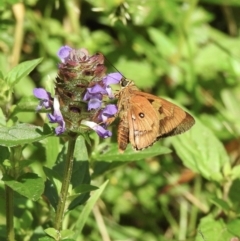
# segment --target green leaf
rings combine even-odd
[[[93,170],[92,178],[96,178],[96,177],[101,175],[104,174],[104,173],[112,170],[129,162],[117,161],[109,162],[101,161],[97,161],[94,163]]]
[[[38,58],[38,59],[26,61],[19,64],[12,69],[10,71],[5,77],[5,81],[12,87],[31,72],[43,59],[44,58]]]
[[[227,229],[227,227],[225,223],[224,223],[222,219],[216,220],[218,221],[214,220],[209,214],[209,216],[202,218],[198,227],[198,231],[199,233],[196,238],[195,241],[211,240],[212,241],[223,241],[230,240],[233,236]]]
[[[105,146],[103,146],[100,150],[100,148],[95,152],[92,153],[92,157],[94,160],[111,161],[124,161],[122,162],[141,160],[145,158],[149,158],[160,155],[170,153],[171,151],[169,148],[162,146],[159,145],[159,143],[157,143],[153,145],[153,146],[146,149],[140,151],[136,151],[132,149],[132,148],[129,144],[128,146],[124,153],[119,153],[117,145]]]
[[[43,178],[39,177],[37,174],[33,173],[27,173],[20,176],[18,180],[14,180],[12,177],[8,176],[4,176],[2,180],[4,181],[6,185],[10,187],[15,191],[20,194],[34,201],[38,200],[41,196],[44,190],[44,182]]]
[[[108,180],[100,186],[100,188],[93,193],[87,203],[84,207],[75,224],[74,230],[75,232],[74,238],[76,239],[77,237],[81,235],[82,230],[87,220],[87,219],[95,204],[104,190],[108,182]]]
[[[86,184],[82,184],[74,188],[74,192],[77,193],[83,193],[92,191],[98,189],[98,187],[92,185]]]
[[[49,136],[53,134],[50,128],[46,125],[42,128],[34,125],[24,123],[22,124],[18,124],[14,126],[10,127],[0,127],[0,145],[10,147],[18,145],[23,145],[29,143],[30,143],[44,139]]]
[[[150,37],[155,44],[157,50],[164,58],[168,58],[168,59],[172,58],[174,54],[176,54],[177,51],[176,46],[169,37],[169,36],[166,35],[158,29],[154,28],[149,28],[148,31]]]
[[[235,179],[232,184],[229,191],[229,197],[230,199],[233,203],[238,205],[239,204],[239,200],[240,186],[240,179],[238,178],[239,179]]]
[[[60,138],[59,138],[56,136],[51,136],[47,138],[44,141],[45,146],[46,146],[50,148],[46,148],[46,166],[50,168],[55,164],[56,160],[60,150]]]
[[[62,240],[66,240],[64,241],[69,240],[70,241],[71,240],[75,241],[72,239],[68,239],[74,235],[74,232],[72,230],[66,229],[64,230],[63,230],[60,232]]]
[[[39,241],[54,241],[56,240],[52,238],[45,236],[47,237],[42,237],[37,240]]]
[[[19,101],[14,109],[12,114],[10,115],[12,116],[16,115],[19,112],[32,112],[32,113],[36,112],[36,109],[39,103],[39,101],[36,97],[32,96],[26,96],[20,99],[22,100]],[[48,112],[48,110],[42,109],[41,112]]]
[[[75,158],[79,161],[87,161],[88,159],[88,153],[87,148],[86,146],[84,137],[80,135],[77,139],[75,146],[74,155]]]
[[[53,240],[58,240],[58,238],[60,235],[59,236],[59,231],[53,228],[48,228],[44,230],[46,234],[47,234],[51,237],[55,239]]]
[[[210,129],[203,125],[200,121],[195,118],[196,123],[190,130],[183,134],[172,138],[172,143],[178,155],[186,166],[195,172],[199,173],[206,178],[210,180],[221,181],[223,177],[221,172],[223,165],[227,162],[229,162],[229,158],[223,145],[215,136]]]
[[[239,229],[240,225],[240,219],[235,219],[231,221],[227,224],[227,228],[232,234],[237,236],[240,237],[240,227]]]
[[[7,147],[1,146],[0,147],[0,154],[1,152],[0,159],[0,163],[1,163],[5,162],[3,161],[9,158],[10,154],[9,149]]]
[[[226,212],[230,211],[230,207],[227,202],[226,202],[223,200],[216,197],[212,199],[211,198],[211,202],[215,204],[215,205]]]

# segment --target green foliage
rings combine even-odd
[[[64,0],[59,2],[34,0],[28,0],[21,3],[15,0],[0,1],[0,174],[0,239],[11,241],[15,240],[32,241],[68,240],[85,241],[111,240],[166,241],[173,240],[220,241],[240,239],[239,201],[240,185],[239,150],[240,120],[239,102],[240,98],[240,40],[239,36],[240,20],[239,0],[163,1],[137,1],[87,0],[81,1]],[[101,52],[106,58],[109,73],[118,70],[126,77],[134,80],[135,84],[145,92],[150,92],[158,96],[167,96],[175,100],[176,104],[184,106],[196,119],[196,123],[192,129],[186,133],[160,141],[140,152],[133,151],[130,145],[124,153],[120,154],[116,142],[117,124],[112,124],[113,138],[101,141],[95,134],[88,136],[79,136],[76,141],[73,159],[73,171],[69,181],[62,230],[55,229],[55,217],[64,180],[69,147],[66,138],[56,137],[52,125],[46,122],[46,111],[35,112],[38,102],[32,95],[33,86],[43,87],[52,92],[59,62],[56,54],[59,48],[66,44],[74,48],[86,48],[90,53]],[[14,216],[14,229],[11,223]]]

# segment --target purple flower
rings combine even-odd
[[[101,112],[99,116],[100,121],[105,123],[106,122],[108,118],[112,117],[116,114],[118,110],[116,105],[112,104],[110,104],[106,106]]]
[[[102,126],[94,122],[90,121],[88,121],[84,120],[80,123],[87,126],[94,130],[101,138],[105,138],[113,136],[112,135],[112,133],[108,130],[107,130]]]
[[[111,89],[110,84],[118,84],[122,78],[123,77],[120,73],[116,72],[117,73],[112,73],[107,75],[107,76],[103,78],[103,83],[105,87],[106,91],[108,94],[109,98],[113,98],[114,96]]]
[[[88,110],[95,109],[97,109],[101,107],[102,96],[105,94],[107,94],[106,90],[101,86],[99,84],[95,84],[93,87],[87,88],[87,92],[85,94],[83,98],[84,101],[88,101]]]
[[[111,73],[103,78],[102,82],[103,84],[103,86],[102,86],[97,83],[91,87],[87,88],[87,92],[85,94],[83,98],[84,101],[88,101],[88,110],[97,109],[101,107],[101,103],[103,96],[104,95],[108,95],[109,98],[113,98],[114,96],[111,89],[110,84],[117,84],[122,79],[122,75],[119,73]]]
[[[44,89],[42,88],[35,88],[33,91],[34,96],[38,98],[39,100],[40,98],[40,102],[38,106],[37,107],[37,111],[38,111],[44,106],[46,109],[51,107],[52,105],[52,99],[51,94]]]
[[[95,109],[99,109],[101,107],[102,101],[97,98],[93,98],[89,100],[88,105],[88,110]]]
[[[72,48],[66,45],[67,46],[63,46],[59,49],[58,54],[57,54],[60,59],[61,59],[62,63],[65,63],[69,58],[70,53],[72,50]]]
[[[118,72],[114,73],[112,73],[107,75],[103,78],[103,82],[105,86],[108,86],[110,84],[118,84],[123,77],[122,74],[121,74]]]
[[[65,122],[61,113],[60,108],[60,104],[57,97],[58,96],[54,97],[53,108],[54,110],[53,114],[48,114],[48,117],[51,123],[58,123],[59,125],[59,126],[55,128],[55,132],[57,135],[61,134],[66,130],[65,126]]]

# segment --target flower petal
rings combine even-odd
[[[101,107],[101,105],[102,101],[96,98],[93,98],[89,100],[88,105],[88,110],[97,109]]]
[[[68,58],[70,53],[72,50],[72,48],[66,45],[67,46],[62,46],[59,50],[57,54],[59,58],[60,58],[63,63],[65,63]]]
[[[49,95],[47,91],[43,88],[34,88],[33,92],[34,96],[38,98],[39,99],[49,99]]]
[[[121,73],[117,72],[116,73],[112,73],[107,75],[107,76],[103,78],[103,83],[107,86],[110,84],[118,84],[123,77]]]
[[[118,110],[116,105],[112,104],[107,105],[102,111],[101,114],[101,118],[103,122],[106,122],[108,118],[112,117],[113,116],[117,113]]]
[[[108,130],[105,129],[105,128],[98,124],[94,122],[90,121],[83,120],[81,124],[85,125],[89,127],[95,131],[100,137],[104,138],[111,137],[112,135],[112,133]]]
[[[95,84],[93,87],[89,88],[87,88],[88,92],[91,94],[96,94],[101,93],[102,94],[106,94],[106,90],[101,86],[99,84]]]
[[[60,110],[60,104],[58,100],[57,95],[56,97],[55,95],[53,104],[54,112],[53,114],[48,114],[48,117],[51,123],[58,123],[58,127],[55,128],[55,132],[57,135],[61,134],[66,130],[65,126],[65,122],[63,118],[62,114]]]
[[[40,98],[40,102],[38,106],[37,107],[37,111],[41,109],[44,106],[46,109],[51,107],[52,105],[52,101],[51,103],[52,99],[51,94],[44,89],[42,88],[35,88],[33,91],[34,96],[38,98],[39,100]]]

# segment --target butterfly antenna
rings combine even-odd
[[[113,69],[114,69],[120,74],[121,74],[124,79],[126,79],[126,77],[117,69],[105,55],[103,55],[105,60],[107,60],[105,61],[113,67]],[[99,54],[100,54],[100,53],[99,52]]]

